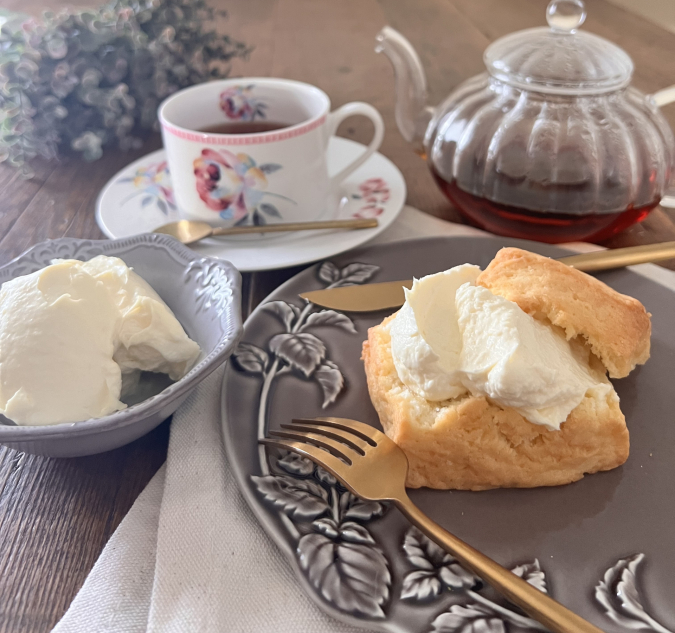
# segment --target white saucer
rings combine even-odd
[[[242,272],[259,271],[298,265],[329,257],[356,247],[372,239],[387,228],[402,210],[406,196],[406,187],[402,174],[392,162],[376,152],[370,159],[343,181],[341,188],[342,199],[334,209],[325,213],[320,219],[367,217],[377,217],[379,224],[378,228],[359,230],[329,230],[296,232],[255,239],[250,236],[207,239],[190,247],[200,254],[228,260]],[[164,150],[158,150],[128,165],[111,179],[101,192],[97,200],[96,219],[100,228],[107,237],[115,239],[152,231],[163,224],[181,219],[174,201],[170,177],[166,166]],[[330,140],[327,160],[329,173],[335,173],[365,149],[364,145],[339,137]]]

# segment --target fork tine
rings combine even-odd
[[[386,437],[382,432],[369,425],[351,419],[331,417],[319,417],[311,419],[293,419],[294,423],[315,425],[319,425],[342,430],[353,434],[365,441],[371,446],[375,446]]]
[[[297,442],[285,439],[267,438],[259,439],[259,443],[269,446],[279,448],[284,448],[302,456],[308,458],[335,476],[347,485],[344,481],[349,466],[339,459],[326,451],[305,442]]]
[[[281,428],[301,432],[319,434],[338,441],[347,446],[362,456],[365,455],[367,449],[371,448],[369,444],[352,434],[337,429],[333,430],[328,430],[318,425],[314,425],[311,427],[298,424],[280,424]]]
[[[295,432],[283,431],[270,431],[269,435],[273,437],[278,437],[311,444],[322,448],[351,465],[353,462],[353,458],[349,456],[349,452],[356,457],[351,450],[343,443],[332,439],[323,435],[317,434],[310,431],[303,431],[299,430]]]

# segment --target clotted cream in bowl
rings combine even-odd
[[[80,286],[68,295],[70,309],[65,320],[56,320],[55,330],[48,333],[37,331],[40,346],[16,345],[17,349],[43,357],[45,363],[58,363],[61,356],[64,368],[81,373],[83,388],[87,388],[86,375],[71,354],[73,346],[79,343],[72,319],[82,317],[73,298],[81,298],[96,306],[112,299],[114,310],[94,310],[93,319],[103,329],[110,326],[125,344],[119,347],[114,361],[105,358],[105,354],[91,356],[85,346],[80,353],[87,355],[93,371],[108,363],[108,369],[122,367],[122,378],[133,375],[135,367],[164,373],[142,374],[139,382],[122,392],[121,401],[106,408],[107,414],[97,416],[98,398],[83,398],[93,417],[65,423],[68,407],[57,398],[51,398],[63,409],[52,423],[44,408],[33,418],[24,412],[16,413],[18,424],[0,414],[0,443],[27,452],[58,457],[86,455],[113,449],[141,437],[173,413],[196,385],[227,358],[238,341],[242,328],[240,312],[240,275],[228,261],[200,257],[168,236],[146,234],[120,240],[98,241],[65,238],[38,244],[0,269],[0,284],[32,274],[33,286],[42,281],[44,287],[55,292],[57,306],[64,296],[58,287],[61,280],[76,277]],[[157,324],[143,340],[137,340],[140,320],[154,318]],[[116,270],[102,270],[94,264],[82,266],[72,260],[113,262],[118,257]],[[33,377],[43,358],[24,364],[14,357],[14,372],[26,366],[34,367],[25,378]],[[111,395],[106,392],[104,399],[112,400],[120,373],[112,371],[106,378],[112,385]],[[91,345],[104,345],[96,336],[97,325],[88,332],[82,329],[82,337],[89,336]],[[36,274],[55,260],[71,260],[51,270],[49,276]],[[129,297],[139,297],[143,310],[130,310]],[[39,398],[39,389],[28,381],[27,390],[32,398]],[[126,274],[122,261],[135,272]],[[42,317],[51,307],[42,305]],[[20,397],[13,411],[20,411]],[[99,280],[93,286],[90,275]],[[113,282],[114,289],[102,287]],[[50,371],[46,375],[57,376],[58,372]],[[33,288],[29,283],[23,294]],[[165,339],[158,342],[156,334]]]

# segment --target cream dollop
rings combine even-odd
[[[536,320],[515,304],[474,283],[481,270],[474,266],[463,265],[416,281],[406,295],[406,302],[391,324],[392,355],[399,378],[414,393],[432,402],[456,398],[468,392],[476,396],[485,396],[501,406],[513,408],[531,422],[556,430],[589,391],[596,397],[604,397],[613,390],[603,371],[592,366],[588,351],[580,344],[568,341],[558,329]]]
[[[193,365],[200,353],[200,347],[189,338],[171,311],[152,288],[119,258],[99,256],[89,261],[58,260],[40,271],[8,281],[0,289],[0,412],[20,425],[41,425],[79,421],[103,416],[126,407],[121,400],[122,382],[142,370],[168,373],[173,380],[181,378]]]
[[[474,283],[481,271],[479,267],[467,264],[415,280],[411,290],[405,290],[406,301],[391,325],[391,337],[392,355],[397,372],[402,382],[414,392],[432,401],[439,401],[458,397],[467,391],[463,384],[459,361],[462,345],[462,340],[455,308],[455,295],[460,286],[466,283]]]

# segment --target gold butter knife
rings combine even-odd
[[[366,312],[402,307],[405,300],[403,288],[411,288],[413,280],[396,281],[313,291],[301,293],[300,297],[322,307],[349,312]],[[648,245],[608,250],[596,251],[588,253],[560,258],[559,261],[584,272],[590,272],[660,261],[675,258],[675,241]]]

